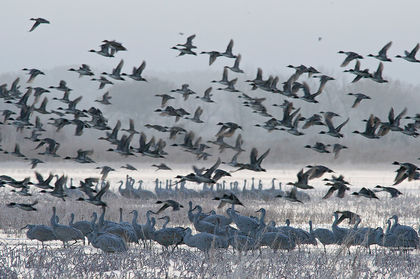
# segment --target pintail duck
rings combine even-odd
[[[218,81],[214,80],[210,82],[215,83],[219,83],[223,85],[227,85],[229,84],[228,75],[228,69],[226,68],[224,68],[223,72],[222,79]]]
[[[222,90],[230,92],[241,92],[235,88],[235,85],[238,80],[238,78],[235,78],[228,82],[228,83],[227,87],[223,88],[217,88],[217,90]]]
[[[33,25],[29,31],[30,32],[31,32],[37,28],[40,24],[49,24],[51,23],[47,20],[43,18],[30,18],[30,20],[35,21]]]
[[[107,75],[112,78],[118,80],[125,80],[125,79],[121,77],[121,70],[123,66],[124,62],[122,58],[121,60],[117,66],[117,67],[112,70],[112,73],[108,73],[104,72],[101,74],[106,75]]]
[[[244,73],[244,71],[243,70],[239,68],[239,65],[241,60],[241,56],[239,53],[235,60],[234,65],[232,67],[226,66],[224,67],[228,69],[229,69],[234,72],[239,73]]]
[[[27,71],[30,76],[27,82],[27,83],[31,83],[38,75],[45,75],[45,73],[43,73],[43,72],[39,70],[34,68],[30,69],[26,68],[24,68],[21,70]]]
[[[216,60],[218,56],[219,57],[223,55],[220,52],[216,51],[203,51],[199,54],[208,54],[209,56],[209,66],[213,64]]]
[[[115,53],[119,51],[125,51],[127,50],[121,43],[114,40],[108,41],[110,40],[103,40],[102,43],[104,43],[100,46],[108,47],[111,51],[112,56]]]
[[[162,163],[158,165],[157,164],[153,164],[152,166],[157,168],[156,171],[161,170],[172,170],[170,167],[163,163]]]
[[[113,52],[107,44],[104,44],[100,46],[101,49],[97,51],[93,49],[89,50],[89,52],[97,53],[98,54],[105,57],[114,57]]]
[[[327,114],[329,113],[325,114],[324,113],[325,123],[328,128],[328,131],[321,131],[320,134],[327,134],[333,137],[342,138],[343,136],[344,135],[340,133],[341,129],[348,123],[349,119],[348,117],[343,123],[342,123],[336,127],[332,124],[332,120],[331,120],[334,115],[332,114]]]
[[[419,49],[420,45],[418,42],[414,48],[413,48],[411,52],[405,51],[405,56],[398,55],[394,57],[399,58],[401,58],[405,60],[410,62],[419,63],[420,61],[420,60],[416,59],[415,57]]]
[[[105,85],[109,84],[111,85],[114,83],[110,81],[109,80],[102,76],[98,79],[94,78],[90,79],[93,81],[97,81],[101,84],[99,84],[99,89],[103,89],[105,86]]]
[[[327,147],[332,146],[329,144],[324,144],[320,142],[316,142],[313,146],[307,145],[305,145],[305,148],[307,148],[311,149],[320,153],[329,153],[331,152],[327,150]]]
[[[347,149],[348,147],[337,143],[333,145],[333,146],[334,159],[337,159],[341,150],[343,149]]]
[[[213,198],[213,200],[217,200],[220,201],[220,202],[217,208],[222,208],[227,204],[235,205],[239,205],[244,206],[242,202],[237,198],[237,196],[232,193],[226,194],[226,193],[221,197],[217,197]]]
[[[191,35],[187,38],[187,39],[186,43],[182,44],[178,44],[175,46],[179,46],[190,49],[196,48],[198,47],[194,46],[192,42],[193,40],[196,36],[195,34]]]
[[[381,83],[387,83],[388,81],[384,79],[383,80],[382,73],[384,67],[382,62],[380,62],[377,69],[369,78],[376,82]]]
[[[85,201],[97,206],[105,207],[108,205],[100,199],[102,198],[102,197],[110,187],[110,183],[108,182],[106,182],[104,187],[95,195],[90,194],[88,199],[83,198],[81,197],[76,200],[81,201]]]
[[[161,107],[165,107],[165,106],[169,100],[174,99],[176,98],[167,94],[157,94],[154,96],[159,97],[163,98],[162,99],[161,103]]]
[[[357,59],[363,59],[363,56],[360,55],[354,52],[350,51],[339,51],[338,53],[347,55],[345,59],[340,66],[343,67],[347,66],[352,60]]]
[[[138,68],[134,67],[133,66],[132,74],[129,75],[125,73],[120,74],[123,76],[127,76],[133,79],[133,80],[140,81],[146,81],[147,83],[147,80],[141,76],[144,69],[145,69],[146,63],[144,60],[141,65]]]
[[[178,48],[175,46],[170,49],[178,50],[179,52],[178,56],[189,55],[195,55],[196,57],[197,53],[193,51],[189,48]]]
[[[231,39],[227,47],[225,52],[221,53],[221,55],[229,58],[237,58],[237,56],[232,53],[233,46],[234,42],[233,39]]]
[[[311,175],[311,171],[303,172],[303,169],[301,169],[297,174],[298,181],[296,182],[288,182],[287,185],[291,185],[298,188],[303,189],[313,189],[314,187],[310,185],[308,185],[309,176]]]
[[[389,62],[393,61],[391,59],[387,57],[387,52],[390,47],[391,47],[392,43],[392,41],[390,41],[384,46],[382,48],[378,53],[377,55],[370,54],[367,56],[372,57],[373,57],[381,61],[385,62]]]
[[[60,86],[49,86],[50,89],[54,89],[65,92],[70,91],[72,91],[72,89],[70,89],[67,85],[66,81],[62,80],[60,80],[59,85]]]
[[[380,190],[374,190],[378,192],[383,191],[388,192],[391,196],[391,198],[395,198],[403,194],[397,189],[393,187],[387,187],[379,185],[377,185],[373,188]]]
[[[23,210],[28,211],[36,211],[38,210],[34,207],[37,203],[38,205],[38,201],[34,201],[34,202],[29,204],[25,203],[18,203],[12,202],[8,204],[7,203],[7,207],[13,208],[16,207]]]
[[[270,151],[270,149],[269,149],[258,158],[258,152],[256,148],[252,148],[250,155],[250,163],[241,164],[240,168],[235,171],[237,171],[246,169],[258,172],[264,172],[267,171],[263,168],[261,166],[262,161],[266,158]]]
[[[356,98],[352,106],[352,108],[356,108],[360,103],[362,100],[367,99],[371,99],[370,97],[362,93],[349,93],[346,95],[355,96]]]
[[[156,212],[153,212],[154,214],[158,214],[162,212],[166,209],[170,207],[172,207],[173,211],[179,211],[181,207],[182,209],[183,207],[183,205],[176,201],[172,200],[168,199],[170,200],[161,201],[159,200],[155,203],[158,204],[163,204],[161,208]]]
[[[79,74],[79,78],[83,76],[93,76],[94,74],[91,70],[89,65],[85,64],[82,64],[79,68],[79,69],[70,68],[68,71],[73,71],[78,73]]]
[[[203,97],[197,96],[195,97],[201,99],[202,101],[210,103],[214,103],[214,101],[210,98],[214,95],[212,93],[211,95],[212,87],[210,87],[205,90],[204,95]]]
[[[359,192],[354,192],[350,195],[359,196],[360,196],[371,199],[379,199],[373,191],[367,188],[363,187]]]
[[[365,131],[361,132],[357,131],[354,131],[353,133],[362,135],[363,136],[369,139],[377,139],[381,137],[375,132],[381,123],[380,119],[371,114],[369,118],[366,122],[366,124]]]
[[[112,99],[112,96],[108,95],[111,93],[108,91],[106,92],[102,95],[102,99],[98,99],[94,101],[97,102],[98,102],[104,105],[111,105],[111,102],[108,100]]]

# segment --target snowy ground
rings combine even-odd
[[[103,254],[100,250],[79,243],[63,250],[61,243],[55,242],[49,243],[44,250],[38,242],[26,240],[25,232],[18,229],[28,224],[49,224],[52,206],[56,206],[61,223],[67,223],[71,212],[76,214],[76,220],[89,219],[93,211],[99,212],[99,208],[70,198],[65,202],[44,194],[34,194],[34,197],[24,198],[10,192],[10,188],[0,188],[0,195],[3,201],[0,206],[0,278],[187,278],[386,278],[420,278],[420,251],[413,251],[408,254],[373,246],[372,254],[360,247],[352,247],[350,256],[340,246],[331,246],[324,255],[322,245],[307,247],[289,252],[273,252],[269,249],[240,256],[230,249],[226,251],[216,251],[208,258],[198,251],[181,246],[172,253],[164,252],[158,244],[146,249],[142,245],[131,246],[128,253],[112,255]],[[264,199],[256,194],[254,198],[242,198],[246,207],[237,209],[244,215],[256,215],[255,211],[262,207],[266,208],[267,212],[266,222],[273,220],[279,225],[284,224],[286,218],[290,219],[293,226],[308,229],[308,221],[313,220],[314,228],[321,227],[331,228],[332,212],[336,210],[351,210],[361,215],[362,219],[361,227],[367,226],[371,227],[384,226],[386,219],[395,214],[399,216],[400,222],[418,229],[420,210],[418,202],[420,193],[417,189],[417,182],[403,183],[398,188],[405,194],[397,199],[391,199],[385,194],[379,193],[380,201],[354,197],[348,195],[343,199],[332,198],[328,200],[321,199],[328,189],[318,178],[312,183],[317,189],[310,190],[311,200],[303,205],[291,203],[281,199]],[[131,221],[130,210],[137,209],[140,215],[137,223],[144,223],[146,210],[159,208],[153,200],[143,201],[123,198],[118,195],[109,195],[105,200],[109,206],[106,215],[107,219],[118,221],[118,208],[124,208],[124,221]],[[351,190],[355,191],[363,187],[372,187],[378,184],[388,186],[392,184],[394,174],[390,166],[389,170],[335,170],[339,174],[343,174],[352,184]],[[118,180],[125,180],[125,175],[129,174],[137,180],[142,179],[147,189],[154,190],[154,178],[166,179],[172,179],[177,174],[188,174],[188,169],[171,172],[157,172],[142,169],[138,172],[118,172],[109,174],[113,192],[118,193]],[[251,177],[255,175],[256,185],[261,178],[265,189],[271,188],[271,179],[274,177],[284,183],[295,180],[298,167],[285,170],[270,171],[261,175],[247,172],[236,173],[226,184],[236,180],[242,190],[243,179],[247,179],[249,190]],[[175,212],[170,211],[164,212],[172,218],[168,226],[191,226],[186,216],[188,199],[179,197],[178,200],[186,207],[182,210]],[[74,178],[74,184],[81,178],[99,175],[90,168],[73,168],[64,170],[59,166],[52,171],[58,174],[65,173]],[[28,201],[38,199],[37,212],[30,212],[4,207],[9,201]],[[19,179],[34,174],[23,168],[2,168],[2,174],[7,174]],[[193,203],[202,205],[205,211],[216,209],[217,203],[208,197],[191,199]],[[187,183],[188,187],[199,191],[202,187]],[[49,170],[40,168],[41,173],[46,175]],[[157,228],[162,225],[159,221]]]

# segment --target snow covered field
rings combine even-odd
[[[26,239],[25,231],[19,229],[27,224],[49,224],[53,206],[57,206],[57,214],[60,218],[60,223],[67,224],[71,213],[75,213],[77,220],[89,220],[94,211],[100,214],[100,208],[69,197],[66,202],[32,190],[39,203],[36,212],[27,212],[14,208],[8,208],[4,205],[11,201],[25,201],[25,199],[13,193],[7,188],[0,188],[0,194],[3,201],[0,206],[0,278],[220,278],[420,278],[420,254],[418,250],[407,253],[373,246],[371,255],[364,247],[351,247],[351,255],[341,246],[329,246],[325,255],[321,245],[302,247],[289,252],[283,251],[274,252],[267,248],[240,256],[231,249],[214,251],[209,258],[199,251],[183,245],[171,252],[165,252],[158,243],[146,248],[141,245],[130,244],[129,252],[120,254],[105,254],[99,250],[79,243],[64,249],[60,242],[49,242],[43,249],[40,243]],[[296,167],[285,170],[271,170],[263,175],[245,172],[236,174],[230,179],[226,180],[226,188],[234,181],[238,181],[241,191],[246,178],[250,190],[251,177],[255,175],[255,186],[262,180],[264,191],[258,191],[241,199],[246,206],[236,208],[244,215],[258,215],[254,212],[263,206],[267,210],[266,223],[273,220],[279,225],[283,225],[286,218],[291,219],[291,226],[298,227],[309,230],[308,221],[312,220],[315,227],[331,228],[332,214],[335,210],[351,210],[361,215],[362,221],[359,227],[384,227],[388,218],[395,214],[399,216],[399,223],[412,226],[417,232],[419,225],[420,207],[417,202],[420,194],[417,182],[404,182],[398,187],[404,194],[396,199],[390,199],[386,193],[379,193],[380,201],[350,196],[348,192],[343,200],[333,197],[327,200],[321,199],[328,189],[319,179],[314,180],[315,189],[306,191],[311,195],[311,200],[302,205],[289,202],[283,199],[267,198],[265,190],[270,189],[272,177],[278,178],[274,183],[282,182],[283,190],[290,190],[284,186],[287,182],[296,180],[295,175],[300,168]],[[112,184],[111,189],[116,195],[109,195],[104,198],[108,205],[105,219],[119,221],[118,209],[122,206],[124,221],[131,221],[132,216],[127,213],[136,208],[139,212],[139,223],[145,223],[145,212],[149,209],[159,209],[154,200],[138,200],[121,197],[118,192],[118,180],[125,180],[125,173],[129,174],[137,180],[144,180],[143,187],[154,191],[156,177],[162,180],[165,188],[165,179],[172,179],[177,174],[188,174],[188,169],[164,173],[140,168],[140,172],[111,172],[109,178]],[[344,175],[352,183],[351,192],[356,191],[363,187],[373,187],[378,184],[388,186],[392,184],[393,174],[392,168],[382,170],[357,170],[335,169],[336,173]],[[193,227],[187,217],[187,201],[202,205],[205,212],[216,208],[219,203],[211,200],[211,195],[206,197],[180,197],[175,199],[185,206],[181,211],[165,211],[162,216],[166,214],[172,218],[168,226]],[[97,172],[82,168],[61,169],[59,165],[53,172],[59,174],[65,173],[74,179],[74,184],[78,184],[78,180],[90,176],[99,176]],[[19,179],[30,175],[33,181],[33,173],[17,166],[12,168],[3,167],[1,172]],[[188,188],[200,191],[203,187],[187,183]],[[46,175],[49,170],[40,168],[40,172]],[[160,219],[156,227],[160,228],[162,224]],[[347,221],[340,225],[348,228]],[[225,212],[217,209],[219,215]]]

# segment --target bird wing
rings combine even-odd
[[[392,45],[392,41],[391,41],[385,45],[379,52],[379,56],[386,56],[386,53],[391,46]]]
[[[235,68],[239,68],[239,66],[241,59],[241,54],[238,54],[237,58],[235,59],[234,66]]]
[[[204,95],[205,97],[210,98],[211,96],[210,92],[212,91],[212,87],[209,87],[209,88],[205,90]]]
[[[336,131],[339,132],[340,132],[340,131],[342,128],[344,126],[348,123],[349,119],[348,117],[347,120],[343,122],[343,123],[336,127]]]
[[[203,176],[209,178],[210,178],[213,172],[220,166],[221,160],[219,157],[218,159],[214,165],[205,172]]]
[[[219,208],[219,209],[224,207],[227,203],[226,201],[222,200],[221,200],[217,208]]]
[[[347,66],[354,58],[352,55],[347,55],[347,56],[340,66],[343,67]]]
[[[162,212],[169,207],[169,204],[165,203],[164,204],[156,213],[157,214],[161,213]]]
[[[142,63],[136,71],[137,76],[138,75],[141,75],[144,69],[145,69],[146,63],[144,60]]]
[[[252,148],[250,155],[250,162],[251,164],[255,164],[257,161],[258,152],[256,148],[254,148],[256,147]]]
[[[35,21],[35,22],[29,31],[30,32],[31,32],[37,28],[40,24],[40,22],[39,21]]]
[[[209,66],[212,65],[219,55],[218,53],[214,52],[210,54],[209,57]]]
[[[407,112],[407,108],[404,108],[402,112],[400,114],[399,113],[395,119],[395,121],[399,121],[406,113]]]
[[[363,76],[361,75],[357,75],[352,81],[352,83],[354,83],[360,80]]]
[[[344,214],[342,214],[339,219],[338,218],[337,225],[338,225],[347,218],[349,218]]]
[[[391,108],[388,115],[388,119],[390,123],[393,123],[395,118],[394,117],[394,110],[392,106]]]
[[[341,185],[338,190],[337,195],[338,198],[344,198],[345,192],[347,188],[345,185]]]
[[[94,198],[94,199],[99,200],[101,200],[102,197],[105,193],[110,187],[110,183],[108,181],[105,186],[98,192]]]
[[[419,49],[420,44],[418,42],[417,44],[413,49],[408,56],[410,56],[414,57]]]
[[[323,198],[324,199],[326,199],[332,196],[332,195],[336,189],[337,188],[333,186],[331,187],[330,188],[326,194]]]
[[[311,96],[309,86],[306,82],[303,82],[301,86],[302,90],[303,88],[304,95],[305,97],[309,97]]]
[[[269,149],[259,157],[256,163],[258,164],[262,164],[261,163],[268,154],[270,151],[270,149]]]
[[[359,96],[357,96],[352,106],[352,108],[355,108],[362,100],[363,99]]]
[[[123,66],[124,62],[122,58],[121,60],[117,66],[113,71],[113,73],[119,75]]]
[[[196,36],[196,34],[192,34],[194,35],[189,36],[187,39],[186,45],[192,45],[192,42],[193,40]]]
[[[35,171],[35,175],[39,183],[43,183],[44,181],[44,180],[41,174]]]
[[[231,53],[232,51],[233,46],[234,42],[233,39],[231,39],[226,49],[226,53]]]

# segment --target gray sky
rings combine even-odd
[[[2,40],[0,72],[15,72],[24,67],[34,67],[45,70],[59,66],[85,63],[107,69],[117,64],[120,58],[125,58],[124,70],[128,71],[144,59],[148,62],[145,74],[176,71],[208,70],[208,55],[175,58],[177,52],[169,48],[176,43],[183,43],[187,35],[198,34],[194,42],[199,50],[224,50],[230,38],[235,40],[234,53],[242,53],[242,67],[250,74],[254,75],[257,67],[262,67],[265,75],[292,72],[284,66],[291,64],[302,64],[315,66],[327,73],[337,74],[344,56],[337,54],[337,50],[352,50],[364,55],[375,53],[386,43],[392,39],[393,44],[389,52],[391,57],[413,48],[420,40],[419,33],[420,19],[419,15],[420,1],[359,0],[355,1],[305,1],[301,0],[287,1],[223,0],[201,1],[194,0],[166,1],[132,1],[84,0],[62,1],[51,0],[33,1],[2,0],[2,12],[0,28]],[[384,78],[407,81],[418,86],[419,65],[394,58],[392,63],[385,63]],[[115,39],[123,43],[129,50],[125,53],[118,53],[116,58],[105,58],[87,51],[92,48],[97,49],[102,39]],[[30,34],[31,17],[43,17],[51,21],[51,25],[42,25]],[[210,67],[214,71],[220,71],[224,65],[230,65],[233,61],[221,58]],[[362,60],[362,67],[377,68],[377,59],[370,58]],[[182,37],[179,32],[186,33]]]

